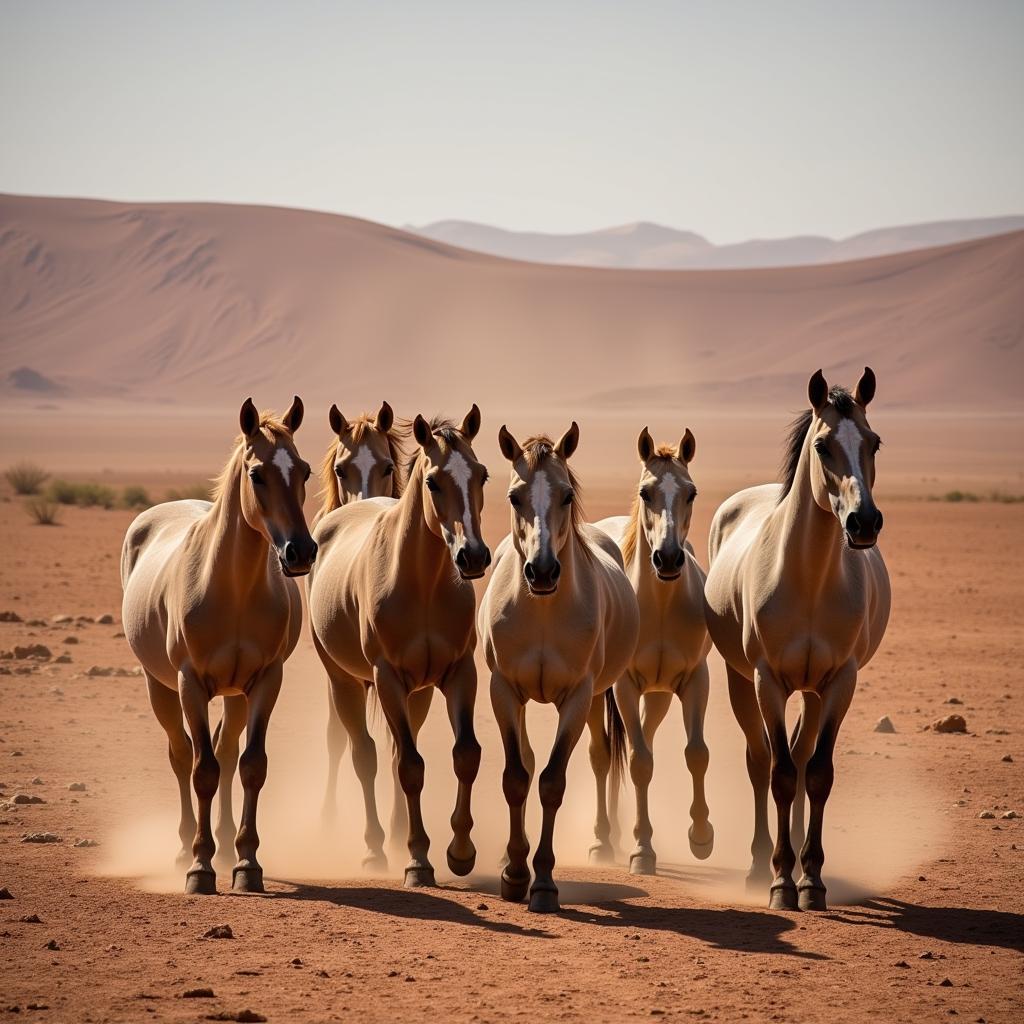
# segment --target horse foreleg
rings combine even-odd
[[[633,831],[636,846],[630,855],[629,868],[631,874],[643,875],[656,873],[656,855],[652,843],[653,829],[649,814],[648,791],[653,775],[653,753],[648,741],[640,710],[641,690],[633,679],[627,676],[615,682],[615,698],[625,728],[629,750],[629,770],[635,793],[636,814]],[[655,718],[663,719],[672,695],[660,695],[648,705],[645,717],[651,724],[651,739],[656,727]]]
[[[247,692],[248,710],[246,745],[239,762],[239,773],[243,791],[243,802],[240,826],[235,843],[238,860],[233,870],[232,889],[236,892],[264,892],[263,873],[256,856],[260,841],[257,829],[257,807],[259,795],[266,780],[268,762],[265,743],[270,718],[280,691],[284,666],[279,662],[267,667]]]
[[[374,668],[374,681],[396,748],[398,779],[406,800],[408,819],[408,845],[410,860],[405,869],[404,883],[407,888],[436,885],[433,868],[428,859],[429,841],[423,822],[421,808],[421,796],[424,783],[424,762],[416,747],[416,737],[410,721],[410,709],[404,682],[391,665],[381,662]]]
[[[524,762],[520,744],[526,740],[524,706],[519,696],[505,678],[496,671],[492,671],[490,685],[491,704],[502,741],[505,758],[505,766],[502,777],[502,788],[509,810],[509,837],[504,865],[501,874],[501,895],[504,900],[519,901],[526,895],[531,879],[527,859],[530,847],[525,830],[525,804],[529,789],[531,774]]]
[[[391,844],[400,849],[403,837],[407,837],[409,832],[409,822],[407,804],[400,778],[399,763],[399,747],[392,741],[391,746],[391,759],[393,783],[393,794],[392,809],[389,826]],[[429,711],[434,692],[434,687],[427,687],[407,695],[407,701],[409,725],[415,743]]]
[[[473,822],[471,811],[472,788],[479,770],[481,749],[475,735],[473,719],[477,686],[476,668],[471,652],[450,668],[440,688],[445,696],[448,715],[454,735],[453,764],[458,783],[457,797],[451,820],[453,838],[447,850],[447,860],[450,871],[459,876],[468,875],[475,865],[476,849],[471,838]]]
[[[605,727],[605,694],[595,694],[587,716],[587,725],[590,734],[589,757],[596,784],[597,807],[594,831],[596,842],[589,849],[590,863],[614,863],[614,850],[610,841],[611,828],[607,805],[608,779],[611,766],[610,740]]]
[[[165,686],[147,672],[146,676],[150,702],[156,716],[168,737],[168,757],[178,783],[180,804],[179,833],[181,848],[175,861],[180,868],[185,868],[191,861],[190,847],[196,833],[197,826],[191,797],[190,776],[193,759],[192,743],[184,728],[181,703],[177,692]]]
[[[706,661],[702,661],[679,690],[686,735],[685,760],[692,780],[693,798],[690,809],[691,823],[688,833],[690,849],[695,857],[702,860],[710,856],[714,843],[714,830],[710,822],[704,782],[709,762],[709,752],[704,736],[704,723],[709,693],[709,675]]]
[[[768,737],[772,760],[771,767],[771,789],[777,812],[777,831],[772,860],[774,875],[770,890],[770,908],[780,910],[797,910],[797,894],[792,874],[796,859],[791,842],[790,831],[791,811],[796,789],[796,767],[791,756],[785,721],[787,691],[764,664],[757,666],[755,677],[755,693]]]
[[[225,869],[230,868],[233,862],[232,850],[236,835],[236,828],[233,817],[232,802],[233,782],[239,754],[239,739],[246,722],[246,698],[241,695],[230,695],[223,699],[223,716],[214,733],[214,748],[220,771],[218,790],[218,818],[215,836],[217,849],[216,854],[217,866]]]
[[[799,905],[802,910],[826,910],[826,890],[821,878],[824,855],[822,837],[824,811],[834,780],[834,749],[839,730],[851,703],[856,684],[856,665],[849,661],[825,685],[821,698],[821,726],[814,752],[806,767],[806,783],[810,806],[809,828],[801,853],[803,875],[798,885]]]
[[[791,735],[790,743],[791,753],[797,769],[797,785],[792,814],[791,835],[794,849],[800,849],[805,839],[806,767],[817,740],[821,706],[819,695],[810,691],[803,691],[801,695],[803,703],[800,715]]]
[[[327,725],[326,730],[327,752],[327,774],[320,820],[326,826],[334,823],[337,813],[337,782],[341,763],[347,744],[347,735],[346,728],[337,709],[332,690],[333,685],[329,680]]]
[[[751,846],[752,864],[747,876],[747,889],[759,888],[771,880],[770,861],[772,846],[768,823],[767,806],[771,760],[763,719],[758,707],[753,683],[727,665],[728,692],[733,712],[746,738],[746,765],[753,792],[754,806],[754,828]]]
[[[363,791],[365,821],[364,838],[368,850],[363,860],[363,867],[373,870],[387,870],[387,860],[383,848],[385,835],[377,813],[375,786],[377,767],[376,745],[367,728],[367,689],[363,682],[335,668],[329,669],[332,715],[340,731],[351,738],[353,766]]]
[[[553,879],[554,860],[553,839],[555,820],[565,794],[567,766],[572,753],[582,734],[593,699],[593,683],[591,679],[585,679],[566,695],[558,707],[558,725],[549,761],[539,778],[539,794],[543,812],[541,836],[533,860],[534,880],[530,890],[529,909],[534,912],[549,913],[559,910],[558,891]]]
[[[220,773],[209,730],[209,694],[189,665],[178,671],[178,689],[180,704],[191,735],[193,751],[192,782],[197,798],[197,825],[192,845],[193,862],[186,875],[186,894],[216,894],[216,876],[212,861],[215,851],[215,844],[211,822],[212,803],[217,791]]]

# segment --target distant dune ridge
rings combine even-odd
[[[0,391],[6,396],[157,400],[210,409],[246,393],[280,404],[294,389],[311,402],[389,400],[406,411],[461,410],[468,398],[507,407],[567,409],[570,402],[624,408],[799,406],[809,371],[824,365],[831,379],[853,382],[865,363],[875,366],[887,404],[1019,410],[1024,353],[1024,231],[866,260],[797,268],[713,271],[635,271],[539,265],[472,253],[412,233],[342,216],[288,209],[207,204],[147,204],[0,196]]]
[[[798,236],[776,239],[754,239],[735,244],[715,245],[700,235],[643,221],[585,233],[559,234],[511,231],[471,221],[443,220],[421,227],[408,226],[408,230],[433,239],[470,250],[513,259],[567,265],[632,269],[745,269],[841,262],[961,242],[1024,229],[1024,215],[955,220],[882,228],[838,240],[820,236]]]

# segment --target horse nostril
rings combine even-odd
[[[524,567],[524,574],[527,580],[532,583],[536,580],[536,573],[532,563],[531,562],[527,562]]]
[[[861,528],[860,520],[856,512],[852,512],[848,515],[845,526],[848,533],[855,535],[859,533]]]
[[[874,524],[876,534],[880,532],[882,528],[883,524],[883,516],[880,511],[876,510]]]
[[[676,554],[675,563],[674,569],[681,569],[684,563],[685,559],[685,552],[681,547]]]
[[[659,551],[655,550],[652,554],[652,561],[655,568],[660,570],[663,566],[663,557]]]
[[[556,560],[551,571],[551,578],[554,582],[559,579],[561,570],[560,563]]]
[[[455,558],[455,562],[458,568],[464,570],[468,568],[468,556],[465,548],[461,548],[457,553]]]
[[[298,560],[298,554],[296,545],[291,541],[286,543],[284,550],[284,556],[286,563],[290,566],[295,564]]]

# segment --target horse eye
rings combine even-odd
[[[426,485],[429,491],[433,493],[439,493],[440,487],[436,480],[432,477],[426,477]]]
[[[569,491],[564,498],[562,502],[562,506],[570,506],[574,498],[574,491]]]
[[[387,476],[391,475],[394,469],[394,464],[388,463],[383,466],[382,471],[382,475]]]
[[[872,455],[877,455],[882,445],[882,440],[876,438],[872,446]]]
[[[649,504],[651,500],[651,495],[648,489],[645,487],[640,490],[640,497],[645,504]]]
[[[513,508],[518,509],[521,507],[521,503],[520,499],[518,495],[513,493],[509,495],[509,502]]]
[[[820,440],[814,443],[815,450],[819,456],[824,457],[828,455],[828,445],[824,440]]]
[[[258,469],[254,467],[255,468],[250,469],[248,474],[251,481],[255,484],[263,484],[263,479]]]
[[[336,475],[340,478],[344,477],[345,471],[345,467],[340,463],[335,465],[334,470]]]
[[[687,500],[687,504],[692,504],[697,496],[697,492],[695,491],[688,496]]]

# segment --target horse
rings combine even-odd
[[[881,442],[865,415],[877,388],[874,372],[866,367],[853,392],[828,385],[820,369],[808,381],[809,408],[791,425],[781,483],[750,488],[731,496],[716,512],[710,531],[710,566],[705,589],[705,607],[710,637],[726,662],[730,702],[746,739],[748,772],[756,800],[749,887],[771,880],[769,906],[773,909],[824,910],[822,827],[825,807],[833,784],[835,741],[855,691],[858,671],[869,662],[882,641],[890,613],[891,593],[887,570],[876,543],[884,520],[874,501],[875,459]],[[803,697],[801,715],[788,741],[785,720],[786,699],[797,690]],[[802,877],[794,886],[794,834],[798,846],[803,831],[805,792],[810,806],[809,822],[800,853]],[[777,838],[772,851],[767,816],[769,778],[777,813]]]
[[[452,823],[454,837],[447,851],[448,867],[459,876],[470,873],[477,854],[471,839],[471,794],[481,756],[473,725],[476,688],[474,612],[476,603],[472,580],[482,577],[492,558],[479,528],[487,470],[474,455],[472,443],[480,428],[480,413],[475,404],[458,428],[448,420],[416,418],[411,431],[417,444],[401,498],[372,498],[342,506],[324,515],[313,530],[321,551],[308,583],[308,608],[315,645],[336,693],[347,686],[358,693],[335,704],[339,708],[355,706],[368,683],[374,686],[397,749],[399,781],[407,802],[409,862],[403,879],[406,887],[435,885],[420,804],[425,765],[415,745],[425,699],[435,686],[443,692],[455,737],[453,760],[459,788]],[[370,864],[385,864],[382,832],[372,798],[376,761],[374,744],[365,731],[365,719],[353,735],[355,767],[363,788],[367,819],[365,836]]]
[[[217,695],[225,698],[225,720],[247,728],[247,743],[239,765],[244,794],[241,824],[234,839],[238,859],[231,877],[235,892],[264,892],[263,873],[258,861],[257,801],[267,775],[266,731],[280,689],[284,662],[296,646],[302,622],[301,600],[295,579],[309,572],[318,551],[307,527],[302,509],[310,468],[297,452],[292,438],[303,419],[303,404],[297,396],[282,420],[258,413],[250,398],[241,406],[235,449],[217,480],[211,501],[190,500],[161,503],[138,515],[127,531],[121,557],[124,634],[145,674],[151,705],[169,740],[169,758],[180,787],[179,862],[188,860],[184,845],[191,840],[192,862],[186,874],[186,893],[216,893],[211,807],[224,768],[235,763],[223,748],[221,727],[215,740],[210,736],[208,704]],[[190,769],[198,806],[198,822],[194,815],[188,787]]]
[[[395,422],[392,407],[384,400],[375,416],[363,413],[350,423],[334,403],[329,412],[329,423],[335,438],[329,443],[320,471],[322,505],[314,517],[314,526],[327,514],[348,503],[368,498],[382,497],[399,498],[402,492],[402,473],[407,457],[403,447],[404,432]],[[327,732],[328,768],[322,814],[324,821],[333,820],[337,806],[337,778],[348,735],[353,736],[353,762],[371,757],[370,786],[364,788],[365,799],[372,805],[371,820],[377,821],[376,803],[372,781],[376,768],[376,753],[367,753],[373,742],[367,728],[367,688],[347,685],[335,686],[330,684]],[[396,802],[392,822],[392,835],[406,831],[403,822],[404,799]],[[396,762],[393,758],[396,794],[400,793]],[[433,690],[427,690],[425,701],[424,715]]]
[[[704,574],[687,539],[697,490],[688,471],[696,449],[695,439],[688,427],[678,444],[656,446],[646,426],[637,439],[642,469],[630,516],[609,517],[595,524],[619,544],[626,572],[638,600],[641,628],[635,653],[623,676],[613,685],[615,701],[622,718],[629,748],[629,768],[636,794],[635,847],[629,858],[631,874],[656,874],[656,855],[652,845],[653,828],[649,817],[648,790],[654,771],[653,744],[655,733],[669,711],[673,695],[680,699],[686,733],[685,760],[692,779],[693,790],[688,837],[692,854],[705,860],[713,850],[714,835],[703,785],[710,757],[703,733],[709,690],[707,659],[711,646],[704,615]],[[597,825],[598,845],[592,852],[592,860],[611,860],[612,850],[601,822]]]
[[[523,900],[529,887],[531,912],[548,913],[559,910],[558,890],[553,878],[555,817],[564,797],[568,760],[588,723],[594,736],[604,736],[603,705],[611,700],[610,687],[628,666],[637,641],[639,612],[635,595],[626,576],[618,548],[606,534],[584,521],[578,483],[567,462],[578,446],[579,429],[575,421],[556,443],[546,436],[532,437],[521,446],[504,425],[498,435],[502,454],[511,464],[511,532],[497,548],[495,565],[480,608],[478,624],[490,673],[491,701],[505,750],[503,789],[510,811],[510,832],[501,880],[501,898],[512,901]],[[549,760],[538,781],[543,812],[542,834],[533,860],[535,876],[531,887],[527,859],[529,844],[525,831],[525,803],[533,773],[525,726],[525,704],[529,700],[556,705],[559,721]]]

